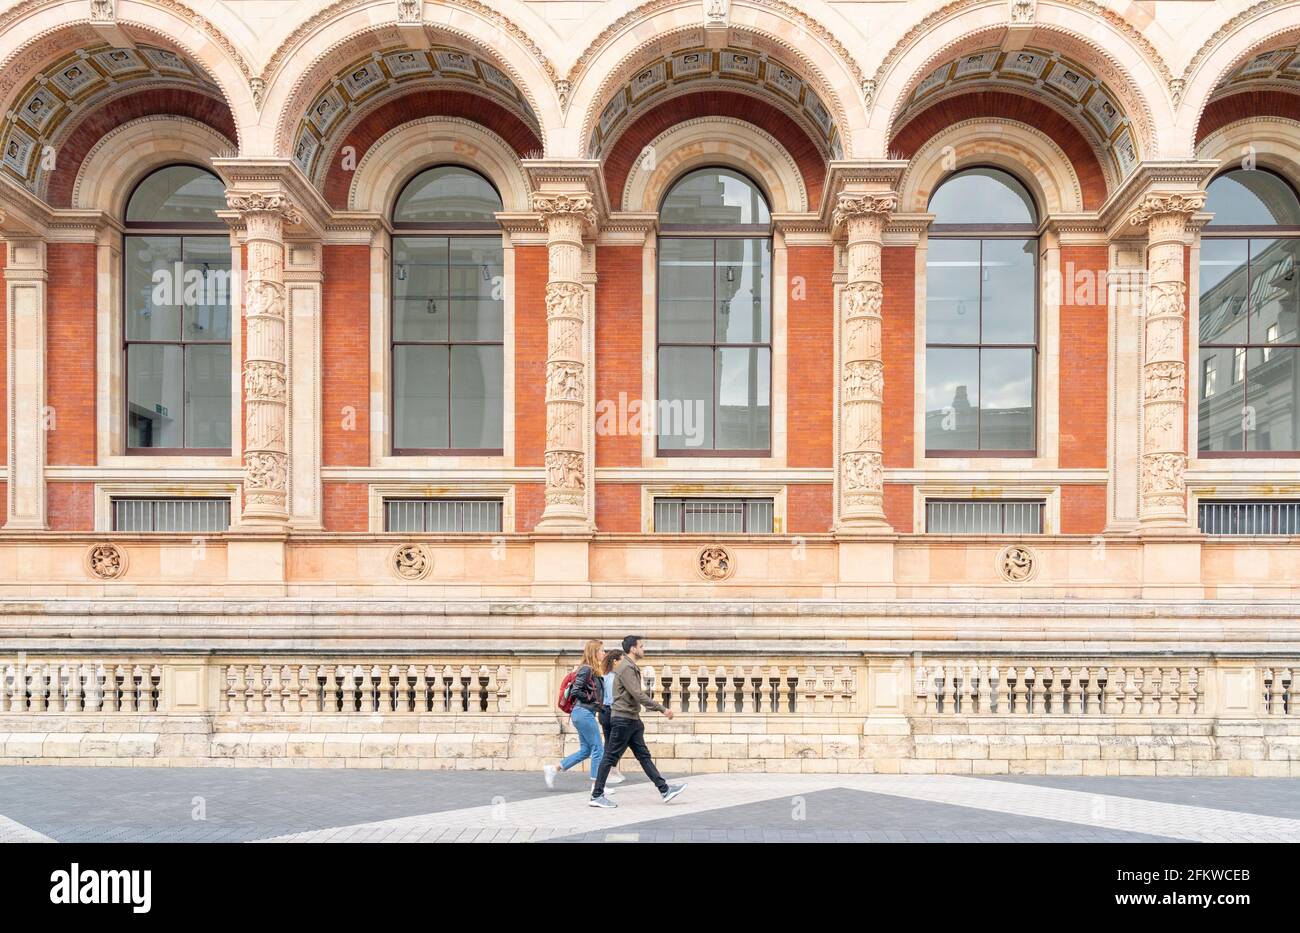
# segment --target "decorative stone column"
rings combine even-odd
[[[546,385],[545,507],[538,529],[588,531],[593,527],[589,499],[587,382],[590,372],[587,343],[588,291],[582,281],[583,233],[597,224],[594,200],[588,191],[569,194],[535,194],[532,208],[541,214],[547,231],[548,279],[545,292],[548,342]]]
[[[286,292],[284,282],[284,224],[300,222],[301,216],[284,194],[231,191],[226,198],[231,209],[240,215],[246,228],[247,266],[243,291],[244,341],[243,394],[245,413],[243,448],[244,484],[242,522],[249,525],[283,526],[288,518],[287,488],[290,465],[286,438],[287,428]]]
[[[1141,456],[1140,531],[1188,530],[1184,473],[1187,460],[1184,338],[1186,323],[1186,289],[1184,262],[1184,236],[1190,216],[1204,207],[1205,194],[1147,194],[1129,222],[1148,227],[1147,286],[1144,321],[1144,349],[1142,379],[1143,421]]]
[[[845,228],[847,280],[840,293],[839,440],[839,514],[837,530],[890,532],[883,508],[882,401],[883,397],[881,252],[884,225],[898,202],[894,193],[840,193],[832,222],[836,229]]]

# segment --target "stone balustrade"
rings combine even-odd
[[[648,693],[671,709],[685,713],[784,714],[807,713],[851,713],[856,707],[858,673],[851,667],[786,666],[734,663],[729,664],[680,663],[645,667],[644,680]]]
[[[162,669],[158,664],[76,659],[43,660],[21,658],[11,661],[0,661],[0,713],[150,713],[159,710],[162,694]]]
[[[448,713],[455,714],[509,712],[511,676],[508,667],[445,662],[391,663],[359,662],[320,664],[299,662],[223,665],[220,680],[225,686],[220,699],[220,712],[237,713],[280,712],[366,714]]]

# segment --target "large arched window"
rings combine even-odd
[[[1215,215],[1203,230],[1200,254],[1198,448],[1206,455],[1262,455],[1300,450],[1300,405],[1297,401],[1300,342],[1296,321],[1300,313],[1300,281],[1296,270],[1300,252],[1300,202],[1291,187],[1279,176],[1264,170],[1232,170],[1212,180],[1205,209]]]
[[[658,249],[657,372],[657,449],[663,455],[769,456],[770,450],[772,340],[771,287],[771,218],[767,201],[758,187],[745,176],[726,168],[707,168],[689,172],[674,184],[661,203]]]
[[[214,212],[226,209],[224,184],[209,171],[190,165],[171,165],[152,172],[138,184],[126,204],[124,249],[124,337],[126,400],[126,450],[133,453],[229,454],[231,446],[231,245],[226,226]]]
[[[423,171],[408,182],[396,201],[393,218],[391,345],[394,454],[500,454],[503,446],[504,353],[503,244],[495,214],[503,208],[500,194],[482,175],[458,165],[442,165]]]
[[[931,197],[928,210],[935,215],[928,240],[926,286],[926,410],[925,443],[927,456],[1033,456],[1036,449],[1036,384],[1038,327],[1037,216],[1031,194],[1013,176],[998,169],[981,167],[963,170],[947,178]]]

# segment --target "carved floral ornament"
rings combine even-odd
[[[227,203],[230,209],[242,215],[255,214],[269,214],[279,216],[284,223],[295,224],[301,223],[302,217],[297,208],[287,196],[279,193],[245,192],[232,192],[227,194]]]
[[[1027,546],[1018,544],[1005,547],[997,556],[996,565],[999,573],[1007,582],[1020,583],[1028,582],[1037,574],[1038,564],[1035,553]]]
[[[582,220],[593,229],[598,221],[593,198],[590,194],[569,194],[551,195],[538,193],[533,196],[533,210],[543,215],[543,220],[553,217],[571,217]]]
[[[879,194],[859,194],[841,193],[837,200],[837,204],[832,217],[833,228],[838,229],[853,218],[865,216],[879,217],[882,223],[897,208],[898,198],[897,194],[890,192]]]
[[[120,578],[125,574],[128,562],[126,552],[114,543],[94,545],[88,549],[85,558],[85,568],[91,576],[104,580],[111,580]]]
[[[714,582],[720,582],[728,579],[734,575],[736,565],[734,557],[727,548],[719,545],[710,545],[703,548],[697,553],[696,568],[700,576],[707,581]]]
[[[390,557],[390,567],[397,577],[405,581],[416,581],[424,579],[432,571],[433,561],[425,545],[415,543],[408,543],[396,546]]]
[[[1148,194],[1130,218],[1130,224],[1137,226],[1146,225],[1154,218],[1164,215],[1180,215],[1189,216],[1201,210],[1204,206],[1206,198],[1204,193],[1188,194]]]

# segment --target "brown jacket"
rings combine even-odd
[[[653,699],[642,690],[640,670],[627,655],[616,664],[611,711],[611,717],[639,719],[641,707],[660,712],[664,712],[667,708]]]

